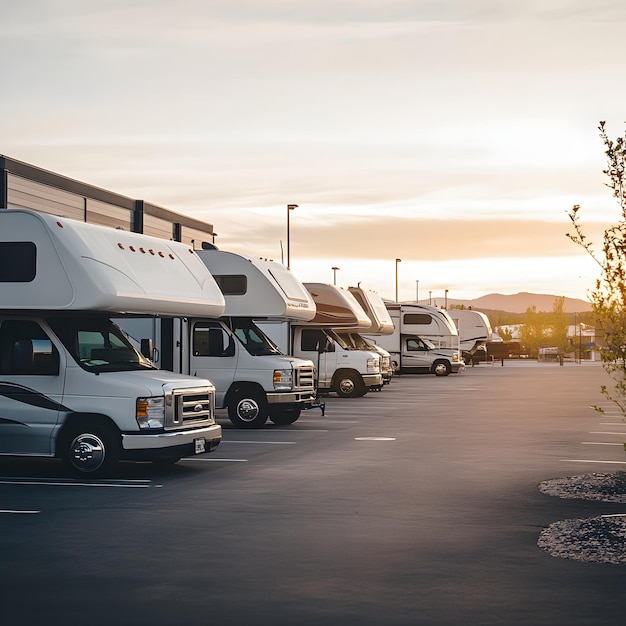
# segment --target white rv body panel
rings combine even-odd
[[[231,280],[239,281],[243,288],[236,294],[224,287],[225,306],[223,315],[227,317],[250,317],[253,310],[255,317],[267,317],[308,321],[314,317],[316,310],[315,305],[308,291],[289,269],[274,261],[213,249],[196,251],[215,279],[225,287],[224,281]]]
[[[394,324],[383,299],[377,292],[359,287],[349,287],[348,290],[356,299],[359,304],[368,316],[370,320],[370,327],[361,329],[363,333],[368,334],[384,335],[393,334],[394,330]]]
[[[135,349],[109,317],[113,314],[187,314],[207,309],[220,313],[225,303],[211,275],[189,247],[135,234],[23,210],[0,210],[0,455],[54,456],[63,458],[71,470],[82,475],[94,476],[110,472],[119,459],[130,459],[174,462],[183,456],[214,450],[221,440],[221,428],[214,420],[215,391],[211,381],[157,370]],[[179,286],[177,293],[164,293],[165,287]]]
[[[456,326],[459,336],[460,347],[462,351],[471,355],[480,348],[486,345],[486,343],[492,341],[493,334],[490,322],[487,315],[481,312],[469,309],[453,309],[448,312]]]
[[[393,321],[394,333],[385,335],[365,335],[366,339],[372,341],[390,353],[395,370],[399,373],[433,373],[437,375],[445,375],[462,371],[464,365],[458,345],[458,333],[452,320],[445,311],[428,305],[386,302],[386,306]]]
[[[60,217],[23,210],[4,210],[2,214],[2,242],[30,243],[37,248],[36,270],[31,281],[3,283],[0,295],[0,310],[95,311],[149,315],[222,315],[225,304],[221,291],[196,254],[187,245]]]
[[[334,285],[322,283],[303,283],[311,295],[315,304],[316,312],[310,323],[319,326],[327,326],[336,329],[347,329],[364,330],[371,327],[371,321],[352,293]]]
[[[388,335],[394,333],[394,325],[383,299],[378,293],[360,286],[354,287],[349,287],[348,291],[353,295],[370,320],[370,326],[358,332],[345,330],[338,331],[343,338],[355,348],[367,350],[374,350],[379,353],[381,360],[381,373],[384,384],[389,384],[393,375],[393,369],[391,356],[389,352],[380,346],[366,338],[364,334]]]
[[[191,316],[176,321],[170,337],[172,361],[164,364],[163,332],[161,328],[161,342],[157,342],[155,329],[144,325],[143,331],[150,334],[137,336],[142,330],[132,326],[132,319],[123,328],[134,335],[136,344],[142,338],[152,338],[160,349],[161,364],[176,371],[210,379],[216,388],[216,408],[227,410],[231,421],[236,427],[255,428],[263,426],[268,418],[278,425],[291,424],[297,420],[302,410],[322,406],[316,402],[315,368],[311,360],[284,355],[263,333],[253,321],[254,317],[309,321],[315,314],[315,306],[309,293],[291,272],[278,263],[214,249],[197,251],[200,259],[213,274],[223,293],[225,304],[222,316]]]
[[[298,357],[309,359],[316,365],[319,390],[326,392],[332,391],[344,397],[353,397],[363,395],[369,390],[381,390],[383,382],[380,366],[381,356],[374,350],[359,350],[355,349],[334,332],[334,328],[347,328],[357,331],[370,326],[371,322],[352,294],[336,286],[320,283],[303,283],[312,296],[316,309],[316,316],[308,322],[272,320],[256,320],[259,325],[279,346],[282,350]]]
[[[437,307],[423,304],[385,302],[394,323],[394,328],[402,334],[409,335],[415,335],[427,338],[438,347],[459,348],[459,335],[455,324],[447,312]]]

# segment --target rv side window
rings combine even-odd
[[[407,351],[424,351],[428,350],[424,343],[421,339],[417,338],[413,338],[411,339],[407,339]]]
[[[192,348],[194,356],[206,356],[219,357],[234,356],[234,343],[232,337],[227,334],[219,324],[200,322],[195,325],[193,331]]]
[[[37,323],[29,320],[5,320],[0,327],[0,374],[11,375],[46,375],[53,376],[59,374],[59,356],[58,352],[47,335]]]
[[[301,335],[301,351],[322,351],[327,341],[327,336],[323,331],[315,329],[303,329]]]
[[[36,273],[36,245],[32,242],[0,242],[0,282],[7,282],[11,283],[20,282],[30,282],[34,280]]]
[[[430,325],[432,320],[431,315],[422,313],[418,314],[414,313],[408,313],[404,315],[403,320],[404,324],[425,325]]]
[[[214,275],[214,278],[220,289],[223,295],[245,295],[247,291],[247,277],[244,275]]]

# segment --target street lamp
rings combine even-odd
[[[333,284],[336,285],[336,272],[341,269],[338,267],[333,266],[331,269],[333,270]]]
[[[445,305],[444,307],[446,311],[448,308],[448,289],[445,289]]]
[[[212,243],[215,244],[215,237],[219,235],[218,234],[214,232],[210,233],[212,234]]]
[[[429,290],[429,305],[433,306],[432,305],[432,290]]]
[[[290,212],[299,206],[296,204],[288,204],[287,207],[287,268],[290,268]]]
[[[416,280],[416,303],[419,304],[419,280]]]
[[[398,302],[398,265],[401,261],[401,259],[397,258],[395,260],[395,301]]]

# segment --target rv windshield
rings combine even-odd
[[[342,349],[347,350],[355,350],[354,346],[350,343],[340,334],[330,329],[325,329],[324,332],[336,342]]]
[[[274,355],[278,355],[282,354],[279,348],[249,319],[243,319],[233,318],[231,321],[231,328],[236,337],[239,339],[249,353],[254,356]]]
[[[87,371],[96,372],[108,372],[137,370],[156,369],[151,362],[136,351],[119,328],[111,320],[104,318],[93,318],[60,317],[47,319],[48,323],[80,366]]]
[[[372,345],[367,341],[358,333],[345,333],[341,332],[343,333],[338,333],[341,338],[348,344],[350,348],[358,350],[372,350]]]
[[[437,349],[437,347],[433,342],[426,338],[422,337],[421,336],[421,340],[428,350],[433,350]]]

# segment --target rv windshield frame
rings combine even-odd
[[[79,366],[87,371],[96,373],[109,372],[156,370],[155,366],[135,349],[121,329],[108,318],[90,317],[61,316],[47,318],[46,321]]]
[[[251,356],[283,355],[279,347],[255,324],[253,320],[246,318],[231,318],[229,326],[237,339]]]

